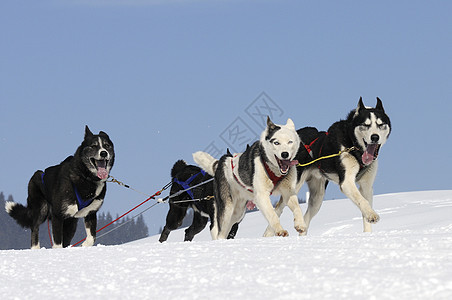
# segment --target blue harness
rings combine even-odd
[[[83,200],[78,191],[75,185],[76,184],[72,184],[74,191],[76,196],[78,209],[79,211],[84,208],[88,206],[92,203],[94,199]],[[43,185],[45,186],[44,179],[45,172],[44,171],[41,175],[41,180]]]
[[[204,170],[201,170],[200,172],[193,175],[185,181],[179,181],[178,179],[174,178],[173,177],[173,182],[177,183],[178,184],[184,188],[193,201],[194,200],[194,196],[190,186],[189,184],[200,174],[202,174],[204,177],[206,173]]]

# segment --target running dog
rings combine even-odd
[[[106,182],[115,159],[114,146],[108,135],[102,131],[95,135],[85,126],[85,138],[73,156],[68,157],[58,165],[47,168],[43,171],[39,170],[35,172],[28,184],[28,191],[27,206],[12,202],[6,202],[5,207],[8,214],[17,221],[19,225],[31,229],[31,249],[40,249],[39,236],[39,226],[49,218],[52,222],[52,230],[54,243],[53,248],[67,247],[75,234],[78,218],[84,218],[87,237],[82,246],[91,246],[95,243],[96,234],[97,218],[96,214],[103,203],[106,192]]]
[[[328,182],[332,181],[339,185],[341,191],[362,211],[364,232],[372,232],[371,224],[379,221],[380,217],[372,208],[373,200],[373,184],[377,173],[378,165],[377,159],[381,146],[386,143],[391,131],[391,122],[383,107],[382,101],[377,97],[377,103],[375,108],[365,107],[360,97],[357,108],[351,111],[346,119],[336,122],[325,132],[312,127],[305,127],[297,131],[301,141],[301,146],[296,158],[301,164],[311,162],[316,159],[338,154],[337,156],[320,160],[310,165],[303,167],[297,166],[298,180],[297,187],[298,191],[304,182],[307,182],[310,194],[308,202],[308,208],[304,217],[306,225],[309,226],[312,219],[320,209]],[[276,206],[276,214],[280,215],[285,205],[281,199]],[[273,235],[272,229],[268,227],[264,235],[269,236]]]
[[[214,191],[216,208],[211,233],[213,239],[225,239],[230,231],[233,224],[238,223],[243,219],[246,209],[247,201],[252,200],[263,214],[273,231],[279,236],[288,236],[288,232],[283,229],[272,205],[270,198],[271,194],[282,194],[282,203],[289,206],[293,212],[295,229],[300,233],[304,232],[306,228],[301,209],[298,203],[296,186],[297,182],[296,161],[294,160],[300,145],[300,140],[292,120],[288,118],[287,125],[275,125],[268,117],[266,129],[262,133],[260,139],[242,153],[232,156],[226,155],[217,160],[205,152],[197,152],[193,154],[194,161],[215,178]]]
[[[194,212],[193,221],[191,225],[185,230],[185,236],[184,241],[192,241],[195,235],[202,231],[205,227],[209,219],[213,219],[214,215],[213,184],[212,177],[200,168],[193,165],[188,165],[182,160],[178,160],[174,165],[171,171],[171,176],[173,182],[170,193],[171,197],[169,203],[169,210],[166,219],[166,223],[160,236],[159,242],[166,241],[171,231],[176,229],[181,226],[188,208],[192,208]],[[235,224],[229,233],[228,238],[234,238],[238,229],[238,224]],[[204,181],[209,181],[208,183],[202,184]],[[195,188],[191,187],[203,184]]]

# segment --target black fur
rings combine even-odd
[[[267,124],[268,132],[266,137],[265,138],[266,140],[270,140],[277,131],[281,129],[281,127],[276,125],[271,121],[269,116],[267,116]]]
[[[361,168],[357,176],[358,180],[368,167],[363,164],[361,157],[364,151],[358,143],[354,134],[354,129],[365,121],[369,117],[370,113],[373,113],[391,128],[390,118],[385,113],[381,100],[377,97],[377,104],[375,108],[365,108],[361,98],[358,104],[359,109],[357,115],[355,110],[350,111],[346,119],[333,123],[329,128],[327,132],[319,131],[313,127],[307,127],[297,130],[303,145],[307,145],[316,140],[311,146],[313,158],[312,159],[304,147],[301,146],[296,159],[303,164],[320,157],[338,153],[342,144],[346,148],[355,147],[359,149],[351,152],[360,164]],[[330,173],[334,173],[339,176],[340,184],[343,180],[345,171],[340,164],[340,157],[336,157],[319,161],[314,164],[323,174]],[[300,178],[301,174],[306,167],[298,167],[298,178]]]
[[[73,156],[68,157],[58,165],[47,168],[44,172],[40,170],[36,171],[29,182],[28,189],[27,207],[17,203],[6,203],[7,211],[20,225],[31,229],[31,248],[39,247],[39,225],[48,219],[52,221],[53,238],[55,245],[61,245],[65,247],[69,246],[76,230],[78,212],[84,217],[85,225],[90,231],[95,241],[97,221],[96,213],[102,203],[106,193],[106,178],[100,179],[90,168],[96,170],[92,162],[97,165],[101,163],[108,165],[108,172],[114,164],[114,151],[113,144],[106,133],[101,132],[97,135],[92,134],[86,125],[85,132],[85,138]],[[77,205],[76,189],[83,200],[90,199],[94,200],[91,205],[73,214],[68,210],[68,206]],[[108,155],[108,160],[93,160],[98,156]],[[98,145],[99,138],[101,138],[103,145]]]
[[[238,170],[239,177],[242,179],[244,184],[248,186],[253,186],[253,175],[255,172],[254,158],[260,156],[263,150],[258,140],[249,147],[248,146],[239,159],[240,168]]]
[[[185,216],[188,208],[192,208],[194,212],[193,224],[185,230],[185,236],[184,241],[192,241],[195,235],[202,231],[205,227],[209,219],[214,218],[214,199],[209,200],[193,201],[188,193],[185,192],[169,200],[169,210],[166,219],[166,223],[160,236],[159,242],[166,241],[171,231],[180,227]],[[182,160],[178,160],[174,165],[171,171],[171,177],[180,181],[185,181],[195,174],[198,174],[188,186],[194,186],[212,178],[209,174],[201,175],[201,168],[192,165],[188,165]],[[192,190],[193,194],[195,200],[199,199],[203,199],[214,194],[213,189],[213,180]],[[173,182],[170,193],[172,195],[184,189],[180,184]],[[238,223],[230,231],[228,238],[234,238],[238,228]]]

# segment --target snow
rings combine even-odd
[[[72,298],[107,299],[452,299],[452,190],[388,194],[375,196],[374,207],[381,217],[380,222],[373,226],[374,232],[370,234],[362,233],[362,221],[358,210],[348,199],[325,201],[318,215],[313,220],[307,237],[296,236],[291,213],[287,208],[282,215],[282,224],[290,233],[289,237],[261,238],[267,224],[260,212],[248,213],[241,224],[235,240],[211,241],[207,228],[195,237],[194,242],[182,242],[184,233],[182,229],[171,233],[167,243],[158,244],[158,235],[123,245],[82,248],[27,250],[0,250],[0,293],[4,299]],[[301,209],[307,210],[304,203]]]

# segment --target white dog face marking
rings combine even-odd
[[[382,145],[386,143],[388,137],[391,131],[391,127],[389,119],[384,110],[381,100],[377,97],[377,104],[375,108],[364,107],[361,97],[358,106],[352,115],[352,123],[354,127],[354,133],[356,140],[356,142],[363,151],[362,162],[366,165],[368,165],[377,159],[379,150]]]
[[[388,137],[390,132],[389,125],[385,123],[373,113],[370,113],[370,117],[366,119],[364,123],[355,128],[355,135],[359,144],[365,149],[368,144],[379,144],[380,146],[386,143]]]
[[[297,153],[299,147],[300,141],[299,137],[295,129],[295,125],[291,119],[288,119],[286,125],[275,125],[268,117],[266,130],[262,133],[261,140],[268,160],[274,165],[279,167],[281,175],[286,175],[293,164],[294,166],[293,160]]]

